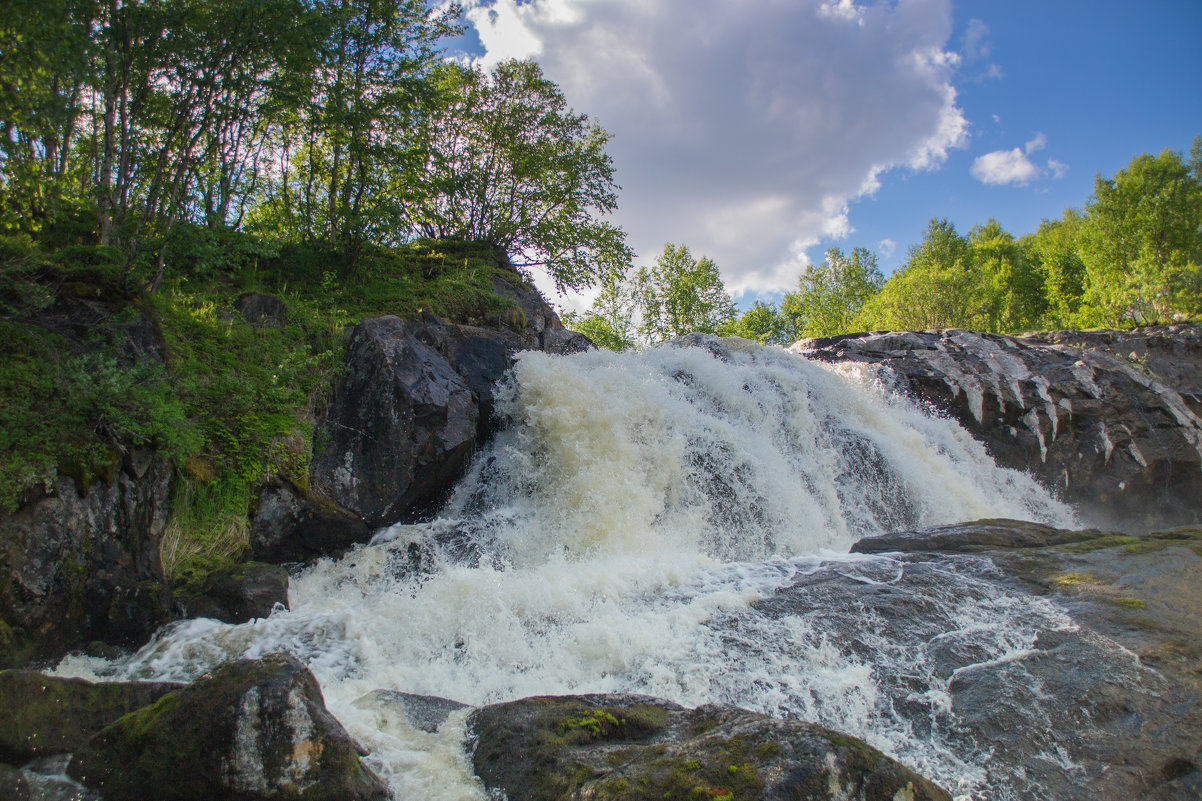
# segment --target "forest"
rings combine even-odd
[[[561,289],[587,286],[630,260],[622,232],[600,218],[616,206],[614,168],[604,149],[608,133],[568,107],[562,95],[533,62],[506,62],[490,74],[444,59],[438,43],[459,32],[459,9],[453,5],[431,10],[423,0],[183,0],[108,2],[97,0],[9,0],[0,31],[0,226],[9,235],[26,235],[50,246],[87,244],[115,248],[131,281],[155,288],[169,263],[200,259],[219,271],[222,262],[286,242],[319,242],[355,263],[366,249],[394,247],[425,237],[487,242],[506,251],[518,266],[547,270]]]
[[[692,331],[705,331],[786,345],[803,338],[876,330],[918,330],[955,328],[1004,333],[1060,328],[1125,328],[1198,319],[1202,305],[1202,137],[1196,137],[1188,158],[1175,151],[1139,155],[1111,178],[1099,175],[1083,209],[1067,208],[1060,219],[1044,220],[1035,232],[1016,237],[991,218],[962,235],[948,219],[932,218],[921,242],[909,248],[907,260],[886,281],[873,251],[857,246],[847,255],[838,247],[829,247],[822,262],[805,267],[794,290],[785,292],[779,305],[760,301],[740,314],[722,284],[718,268],[709,258],[694,258],[686,246],[667,245],[652,267],[606,278],[590,310],[568,318],[599,344],[617,350],[665,340]]]

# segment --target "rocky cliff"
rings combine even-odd
[[[880,366],[882,379],[927,402],[937,412],[953,416],[986,447],[999,464],[1027,471],[1077,508],[1088,524],[1139,531],[1197,523],[1202,515],[1202,421],[1198,418],[1202,351],[1198,326],[1173,326],[1126,334],[1115,332],[1062,332],[1015,337],[959,331],[889,332],[803,340],[793,348],[809,358],[838,363],[858,363]]]

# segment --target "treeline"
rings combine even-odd
[[[849,254],[831,247],[822,263],[807,266],[794,291],[786,292],[779,305],[758,301],[740,316],[724,291],[717,268],[707,259],[693,260],[686,247],[669,245],[653,266],[625,279],[610,277],[590,311],[570,317],[574,325],[604,346],[618,348],[658,342],[694,330],[741,336],[763,342],[789,344],[801,338],[872,330],[960,328],[1000,333],[1057,328],[1128,327],[1198,318],[1202,307],[1202,136],[1195,139],[1188,159],[1173,150],[1137,156],[1111,179],[1100,176],[1082,212],[1068,208],[1060,219],[1043,221],[1036,232],[1017,238],[993,219],[962,234],[946,219],[931,219],[922,241],[909,249],[907,261],[886,281],[872,252],[858,246]]]
[[[459,7],[430,8],[424,0],[7,0],[0,26],[0,225],[8,235],[30,235],[53,245],[96,244],[120,250],[128,271],[152,284],[177,254],[230,253],[278,242],[320,242],[344,252],[350,265],[364,249],[431,237],[487,242],[507,250],[519,266],[542,267],[563,287],[585,287],[630,260],[622,231],[601,219],[617,204],[613,165],[604,150],[608,134],[574,110],[533,62],[510,62],[487,74],[444,60],[438,42],[459,32]]]

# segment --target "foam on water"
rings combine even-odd
[[[453,715],[437,734],[422,733],[395,716],[353,702],[376,689],[436,695],[475,705],[539,694],[634,691],[665,697],[690,706],[715,700],[812,720],[858,735],[950,785],[973,790],[981,781],[977,765],[939,744],[948,677],[935,676],[923,652],[872,639],[872,621],[833,620],[821,614],[765,614],[755,605],[812,572],[836,568],[862,580],[887,582],[900,567],[880,558],[840,555],[858,537],[895,529],[990,517],[1015,517],[1071,526],[1073,514],[1022,474],[997,468],[964,430],[891,393],[867,371],[819,366],[787,352],[702,338],[692,347],[663,347],[637,354],[522,355],[498,404],[509,424],[476,463],[437,522],[391,529],[339,560],[322,560],[293,578],[289,609],[238,627],[201,619],[174,625],[130,659],[115,664],[74,656],[58,672],[75,675],[189,680],[228,659],[287,649],[311,666],[335,715],[374,752],[368,760],[400,797],[483,798],[461,753],[464,714]],[[1031,611],[985,595],[957,614],[965,631],[944,634],[973,640],[985,659],[1003,659],[1033,642]],[[911,721],[891,711],[899,695],[920,695],[939,724],[917,737]],[[910,674],[928,677],[918,690],[896,677]]]

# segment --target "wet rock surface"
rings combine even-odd
[[[892,679],[896,708],[919,736],[937,738],[970,760],[981,760],[994,798],[1063,799],[1196,798],[1202,781],[1202,618],[1202,530],[1179,530],[1138,537],[1094,531],[1065,532],[1013,521],[985,521],[861,540],[854,550],[882,555],[864,563],[814,572],[756,606],[762,613],[838,617],[838,604],[874,621],[874,632],[853,632],[841,646],[868,659],[884,643],[921,652],[930,677],[908,688],[905,676]],[[1024,629],[1005,643],[990,643],[984,633],[993,615],[1008,607]]]
[[[530,698],[481,708],[468,719],[477,743],[471,760],[485,787],[514,801],[593,798],[600,799],[832,799],[856,798],[868,801],[951,799],[944,790],[855,738],[808,723],[781,720],[729,706],[708,705],[691,710],[646,696],[597,695]]]
[[[277,605],[287,609],[288,601],[289,574],[285,566],[253,562],[245,562],[218,569],[206,575],[202,585],[189,591],[176,591],[176,600],[187,617],[207,617],[234,624],[269,616]]]
[[[1186,326],[1165,335],[1141,340],[1116,338],[1105,347],[1093,342],[1103,337],[1067,332],[1055,336],[1020,338],[964,331],[892,332],[803,340],[793,347],[811,359],[881,365],[898,387],[930,403],[937,411],[953,416],[983,444],[1001,465],[1027,471],[1077,508],[1087,524],[1138,531],[1194,524],[1202,520],[1202,425],[1191,400],[1202,363],[1191,362],[1198,354],[1197,327]],[[1150,365],[1152,352],[1164,378],[1137,359],[1142,351]],[[1130,348],[1136,359],[1117,355]]]
[[[380,780],[360,762],[359,747],[325,708],[320,690],[311,673],[290,655],[276,654],[257,660],[242,660],[226,664],[188,686],[164,695],[153,704],[120,718],[91,738],[72,758],[67,773],[85,785],[99,790],[107,801],[139,801],[152,798],[170,801],[289,799],[344,801],[388,798]]]
[[[171,596],[163,575],[158,548],[169,514],[173,472],[168,461],[148,452],[134,452],[126,456],[114,455],[110,473],[83,486],[63,475],[48,492],[11,515],[0,514],[0,667],[26,664],[37,659],[55,657],[69,649],[94,640],[118,645],[142,641],[171,616]]]

